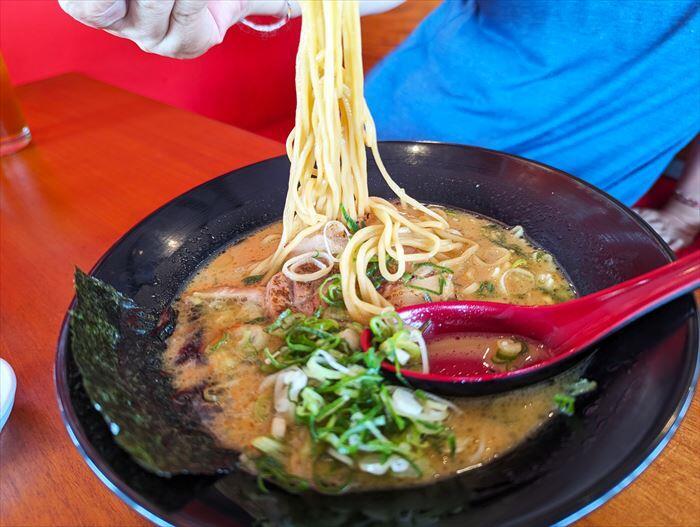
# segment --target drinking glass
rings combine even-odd
[[[2,55],[0,53],[0,156],[8,155],[18,151],[28,145],[31,140],[31,134],[23,115],[9,77],[8,71]]]

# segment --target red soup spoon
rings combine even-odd
[[[480,395],[513,389],[545,379],[563,371],[584,355],[597,342],[643,315],[700,286],[700,250],[689,255],[635,278],[598,292],[559,304],[542,306],[525,306],[479,301],[450,301],[407,306],[397,311],[406,324],[416,327],[427,327],[423,334],[430,355],[430,340],[451,335],[486,334],[519,337],[540,343],[547,352],[520,367],[500,371],[473,354],[462,356],[457,352],[449,355],[455,366],[425,373],[402,367],[401,374],[414,387],[450,395]],[[361,345],[365,351],[373,345],[371,330],[365,330],[361,336]],[[385,362],[382,366],[385,372],[395,376],[396,370],[391,363]]]

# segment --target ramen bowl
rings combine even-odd
[[[698,351],[698,318],[694,298],[689,294],[640,319],[604,341],[580,364],[586,378],[596,381],[599,389],[578,399],[574,417],[557,416],[512,451],[483,466],[475,466],[454,477],[427,486],[332,496],[309,492],[295,496],[273,486],[263,493],[251,475],[236,471],[225,475],[161,477],[144,470],[116,445],[109,427],[90,402],[72,355],[67,313],[59,340],[56,361],[56,381],[61,412],[72,440],[96,475],[121,498],[154,523],[166,525],[245,525],[257,522],[292,525],[472,524],[521,526],[572,522],[613,496],[645,468],[668,442],[689,404],[697,375]],[[552,253],[580,294],[592,293],[643,273],[672,260],[672,253],[653,231],[625,206],[576,178],[542,164],[498,152],[466,146],[429,143],[392,142],[379,144],[383,160],[393,177],[412,196],[424,202],[465,209],[509,225],[522,225],[531,240]],[[160,311],[170,305],[189,278],[209,259],[253,231],[282,217],[290,164],[282,156],[242,168],[201,185],[163,206],[124,235],[96,265],[91,273],[147,308]],[[371,194],[391,197],[374,165],[368,167]]]

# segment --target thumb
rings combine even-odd
[[[252,2],[249,0],[210,0],[207,2],[209,11],[218,29],[220,37],[223,38],[227,30],[242,19],[249,15],[252,8]]]

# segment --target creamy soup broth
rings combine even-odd
[[[248,277],[251,265],[272,253],[278,244],[281,224],[276,222],[233,245],[205,264],[186,286],[173,306],[178,314],[176,329],[168,342],[165,367],[172,375],[176,390],[196,400],[204,424],[224,447],[245,452],[256,437],[269,434],[273,412],[272,387],[261,367],[264,349],[275,350],[283,342],[264,330],[273,321],[267,317],[263,304],[264,283],[252,283]],[[456,454],[430,453],[420,461],[423,474],[420,478],[401,478],[358,473],[348,490],[418,484],[453,475],[462,470],[482,465],[511,450],[546,422],[555,412],[554,396],[578,376],[574,371],[538,385],[501,395],[475,398],[449,398],[460,410],[451,414],[447,423],[456,435]],[[451,227],[480,245],[474,256],[453,270],[451,298],[488,300],[521,304],[546,304],[566,300],[575,294],[569,282],[548,253],[534,246],[523,237],[519,228],[509,230],[487,219],[470,214],[440,207]],[[311,480],[313,471],[310,440],[307,430],[292,423],[288,428],[284,441],[290,447],[284,470],[291,474]],[[467,347],[482,349],[494,337],[477,336]]]

